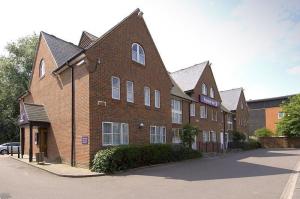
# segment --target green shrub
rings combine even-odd
[[[268,129],[264,128],[260,128],[262,129],[257,129],[255,132],[255,136],[258,137],[269,137],[273,135],[272,131]]]
[[[252,140],[250,140],[247,142],[245,142],[243,143],[241,148],[244,150],[249,150],[256,149],[261,147],[261,145],[258,141],[254,140],[250,139]]]
[[[245,141],[246,137],[246,135],[242,133],[235,131],[233,131],[232,134],[232,138],[233,142],[241,142]]]
[[[201,157],[201,153],[197,151],[184,147],[181,145],[159,144],[151,144],[149,145],[127,145],[112,147],[99,151],[95,156],[93,161],[91,170],[96,172],[111,173],[118,171],[149,165],[177,161],[194,158]]]

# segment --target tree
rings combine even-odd
[[[277,132],[289,137],[295,137],[300,136],[300,94],[297,95],[290,98],[281,105],[283,113],[285,113],[285,116],[281,119],[277,125]]]
[[[19,131],[17,123],[19,112],[19,103],[17,98],[28,89],[28,84],[31,74],[31,70],[33,65],[36,48],[38,40],[38,36],[35,34],[18,39],[16,42],[8,43],[6,47],[7,55],[0,56],[0,143],[8,141],[14,141],[18,140]]]
[[[243,133],[235,131],[232,131],[232,138],[233,142],[242,142],[246,140],[246,135]]]
[[[191,124],[188,124],[184,125],[182,132],[181,131],[180,136],[182,143],[184,146],[189,148],[192,149],[192,145],[195,141],[195,136],[198,135],[199,131],[199,129],[198,128],[191,125]]]

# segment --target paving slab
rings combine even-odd
[[[93,172],[88,169],[84,168],[73,167],[69,165],[65,164],[57,163],[48,163],[38,164],[38,163],[34,161],[30,163],[28,157],[18,158],[17,155],[12,155],[14,156],[8,156],[15,160],[19,161],[32,166],[43,170],[56,175],[58,176],[65,177],[79,178],[80,177],[89,177],[102,176],[106,174],[102,173],[99,173]]]

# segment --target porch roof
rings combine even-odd
[[[20,114],[19,123],[21,125],[31,123],[31,122],[36,123],[50,123],[47,113],[44,106],[42,105],[33,104],[27,103],[23,103],[23,106],[21,106],[21,110]]]

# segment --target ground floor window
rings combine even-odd
[[[150,126],[150,143],[166,143],[166,128],[163,126]]]
[[[209,142],[210,140],[209,132],[207,131],[203,131],[203,142]]]
[[[216,132],[212,131],[210,133],[210,140],[213,142],[217,142],[217,137]]]
[[[182,129],[178,128],[173,128],[172,131],[172,136],[173,134],[172,141],[174,143],[178,143],[176,144],[181,143],[180,133],[182,132]]]
[[[129,131],[128,124],[126,123],[108,122],[103,122],[102,125],[102,138],[103,146],[114,145],[128,144],[129,142]]]

